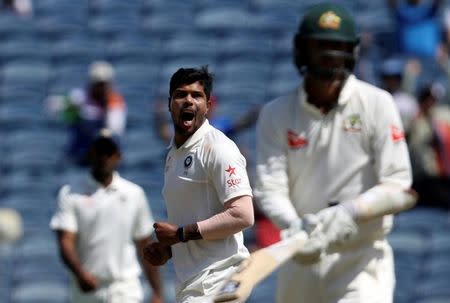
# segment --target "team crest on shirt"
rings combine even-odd
[[[185,159],[184,161],[184,165],[185,169],[188,169],[192,164],[193,159],[192,155],[188,155]]]
[[[347,132],[361,132],[362,128],[362,121],[359,114],[352,114],[344,119],[343,125],[343,129]]]
[[[193,158],[192,155],[189,155],[185,158],[184,163],[184,175],[187,176],[188,174],[188,170],[191,166],[193,162]]]

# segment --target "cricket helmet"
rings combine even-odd
[[[352,73],[358,54],[359,37],[354,19],[344,7],[333,3],[322,3],[313,6],[306,12],[300,24],[297,32],[294,38],[294,59],[297,67],[301,73],[310,73],[320,76],[331,76],[339,72]],[[316,51],[312,52],[307,49],[307,40],[310,39],[343,42],[350,44],[351,51],[346,51],[327,49],[318,52]],[[327,69],[314,64],[315,59],[322,56],[342,58],[345,59],[345,67],[340,69]]]

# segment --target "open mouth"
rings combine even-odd
[[[181,119],[182,125],[187,128],[191,127],[193,123],[195,117],[195,113],[190,111],[185,111],[183,112],[182,112],[180,117]]]

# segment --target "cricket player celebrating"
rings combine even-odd
[[[352,73],[356,58],[359,40],[353,19],[345,9],[337,5],[324,3],[312,7],[305,14],[294,40],[294,57],[297,68],[304,77],[297,90],[265,105],[259,117],[257,128],[257,178],[254,192],[262,209],[280,228],[285,229],[281,236],[287,236],[304,229],[309,235],[309,239],[303,249],[290,261],[280,269],[276,302],[283,303],[327,303],[344,302],[387,303],[392,302],[395,281],[392,251],[386,239],[393,222],[393,214],[407,209],[415,205],[416,195],[410,190],[411,180],[411,167],[400,118],[391,95],[385,91],[357,79]]]
[[[165,165],[165,182],[162,190],[167,209],[168,222],[155,222],[154,227],[159,242],[148,245],[145,250],[146,259],[153,265],[163,265],[173,256],[176,279],[176,302],[208,302],[207,297],[211,296],[220,288],[225,278],[235,271],[240,262],[250,254],[243,244],[243,230],[254,223],[252,200],[252,193],[246,171],[246,161],[234,143],[221,132],[210,125],[206,117],[211,104],[212,76],[207,69],[181,68],[170,79],[169,107],[175,131]]]

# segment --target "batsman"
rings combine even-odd
[[[392,97],[388,92],[357,79],[352,72],[357,60],[359,39],[354,19],[343,7],[329,3],[321,3],[310,8],[305,14],[293,39],[294,61],[299,72],[303,77],[297,89],[266,104],[260,114],[257,126],[257,166],[255,194],[260,207],[282,231],[282,237],[287,237],[300,231],[306,231],[310,236],[302,249],[280,269],[277,288],[277,303],[360,303],[392,303],[395,284],[393,252],[386,238],[393,225],[393,214],[406,210],[414,206],[417,196],[410,188],[412,180],[411,166],[404,134],[398,111]]]

